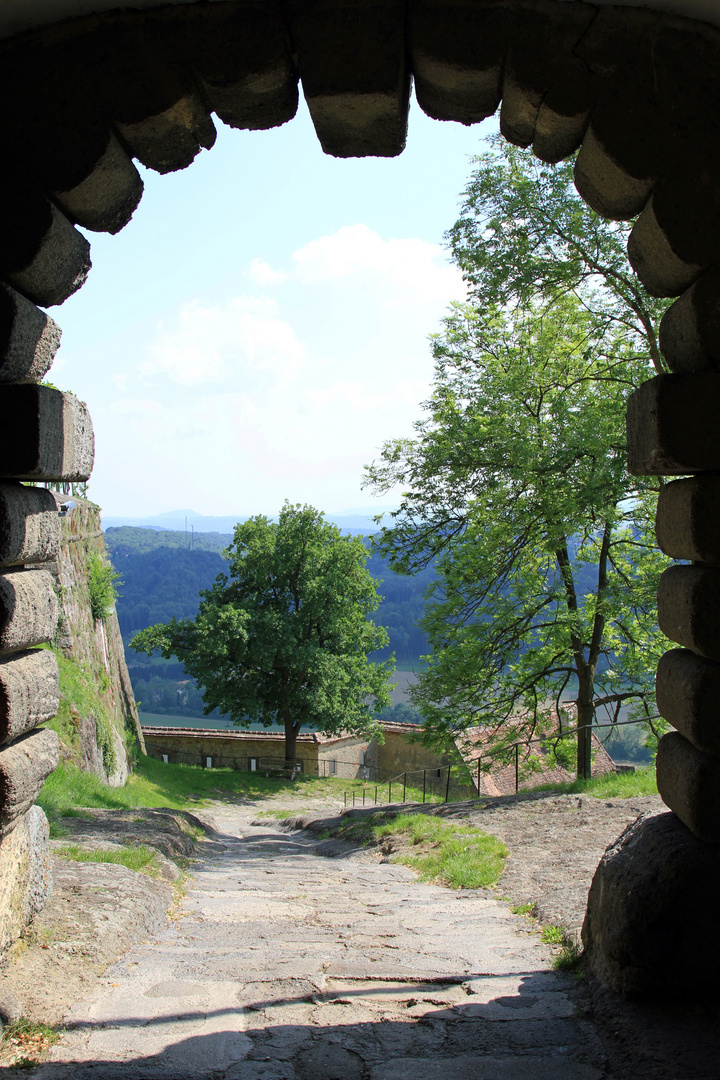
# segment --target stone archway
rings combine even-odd
[[[182,168],[214,140],[213,113],[233,127],[259,129],[285,123],[296,111],[299,79],[323,150],[336,156],[395,155],[404,147],[411,77],[420,106],[435,119],[472,124],[499,110],[504,137],[553,163],[578,150],[575,181],[587,204],[612,220],[636,219],[628,246],[631,263],[652,295],[677,298],[662,323],[661,346],[672,373],[650,380],[630,400],[627,443],[632,471],[656,475],[693,476],[665,486],[658,514],[658,541],[669,554],[694,563],[667,571],[659,593],[659,619],[664,632],[682,647],[665,655],[658,673],[659,706],[676,731],[662,739],[657,776],[672,838],[665,844],[639,830],[614,861],[602,872],[588,929],[588,944],[604,977],[619,990],[655,989],[659,969],[649,915],[642,907],[628,912],[628,889],[651,888],[670,862],[693,866],[693,880],[669,879],[657,920],[688,921],[684,898],[697,885],[700,915],[720,883],[720,739],[714,713],[720,678],[720,540],[720,445],[714,424],[720,402],[720,271],[720,151],[715,129],[720,111],[720,28],[664,11],[575,0],[266,0],[193,0],[167,5],[145,0],[115,12],[111,0],[10,3],[0,20],[0,65],[4,160],[0,186],[0,518],[0,825],[0,865],[26,867],[5,875],[27,916],[29,879],[42,871],[42,829],[28,810],[58,755],[52,734],[37,727],[57,706],[57,676],[45,653],[27,651],[52,637],[56,615],[51,579],[41,566],[58,551],[57,516],[40,489],[23,488],[20,480],[86,480],[92,467],[93,437],[89,416],[74,398],[39,384],[57,349],[58,329],[40,308],[60,304],[82,285],[90,268],[89,245],[81,230],[116,232],[127,223],[143,191],[133,159],[161,173]],[[667,936],[661,969],[677,988],[698,985],[697,960],[720,959],[719,932],[697,953],[682,935]],[[656,5],[703,17],[704,0],[657,0]],[[643,940],[630,957],[628,936]]]

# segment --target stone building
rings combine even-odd
[[[127,223],[143,192],[135,161],[163,174],[184,167],[216,138],[213,117],[240,129],[270,128],[293,118],[301,86],[322,148],[337,157],[399,154],[405,145],[411,79],[419,107],[436,120],[474,124],[499,109],[502,135],[552,163],[576,153],[577,188],[590,207],[614,221],[635,219],[627,255],[650,293],[675,300],[663,321],[659,345],[669,371],[649,380],[629,398],[627,449],[632,472],[680,478],[663,486],[658,515],[658,544],[682,563],[665,571],[658,597],[658,623],[674,644],[658,668],[658,708],[675,729],[662,739],[657,759],[659,788],[670,812],[640,824],[601,864],[590,899],[585,941],[597,973],[622,992],[694,993],[713,986],[720,955],[720,928],[714,914],[720,882],[720,729],[716,705],[720,683],[720,370],[720,6],[713,0],[347,0],[297,2],[114,0],[5,0],[0,9],[0,72],[3,131],[0,213],[0,461],[0,649],[3,681],[0,771],[0,856],[6,890],[28,897],[28,861],[43,859],[43,827],[32,801],[57,758],[57,743],[41,724],[57,697],[57,673],[34,647],[53,638],[58,613],[53,579],[44,566],[58,551],[57,513],[40,488],[22,487],[22,481],[83,481],[93,468],[93,434],[88,409],[73,396],[41,384],[57,351],[59,328],[43,309],[61,303],[84,283],[90,268],[88,231],[117,232]]]

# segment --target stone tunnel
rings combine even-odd
[[[83,285],[90,268],[88,231],[117,232],[127,224],[143,193],[135,161],[162,174],[185,167],[215,140],[214,115],[232,128],[265,130],[293,119],[301,85],[322,149],[335,157],[399,155],[405,143],[411,81],[420,107],[433,119],[474,125],[499,109],[503,137],[553,164],[576,152],[575,184],[587,204],[607,219],[634,220],[628,247],[629,262],[652,296],[676,298],[662,321],[661,348],[670,371],[647,381],[628,401],[629,466],[635,474],[679,477],[661,488],[656,535],[661,549],[682,562],[664,572],[658,596],[659,626],[678,647],[663,656],[657,674],[659,709],[675,730],[662,738],[657,759],[658,786],[669,812],[623,837],[594,881],[583,937],[594,969],[615,991],[698,990],[720,962],[720,932],[715,914],[720,890],[720,137],[720,7],[715,0],[626,0],[619,4],[578,0],[191,0],[170,4],[148,0],[69,0],[5,0],[0,11],[0,114],[4,136],[0,180],[0,812],[0,898],[14,914],[0,925],[0,948],[8,945],[42,904],[49,888],[46,821],[32,802],[59,758],[56,735],[39,726],[58,709],[58,674],[53,655],[36,647],[53,637],[58,610],[51,575],[42,567],[58,554],[59,524],[54,501],[46,490],[21,483],[86,480],[94,457],[90,416],[78,399],[41,384],[59,344],[60,329],[43,309],[58,305]]]

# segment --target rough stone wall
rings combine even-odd
[[[61,541],[57,560],[52,567],[60,602],[58,626],[53,643],[67,658],[79,664],[95,685],[99,707],[82,709],[76,705],[82,766],[113,786],[121,786],[128,777],[128,746],[136,741],[143,748],[142,733],[125,659],[123,646],[115,609],[102,620],[94,620],[91,608],[88,569],[91,556],[106,558],[101,526],[100,510],[95,504],[75,496],[71,497],[53,493],[59,508],[70,507],[61,517]]]

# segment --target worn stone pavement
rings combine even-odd
[[[272,824],[251,824],[252,808],[225,806],[214,816],[226,849],[199,859],[178,916],[154,938],[133,948],[107,971],[102,985],[67,1016],[68,1030],[46,1063],[26,1073],[40,1080],[116,1080],[419,1080],[613,1080],[594,1029],[576,1010],[572,998],[574,977],[550,971],[550,953],[522,919],[482,891],[457,892],[417,882],[411,870],[337,844],[332,858],[314,854],[323,842],[307,833],[284,834]]]

